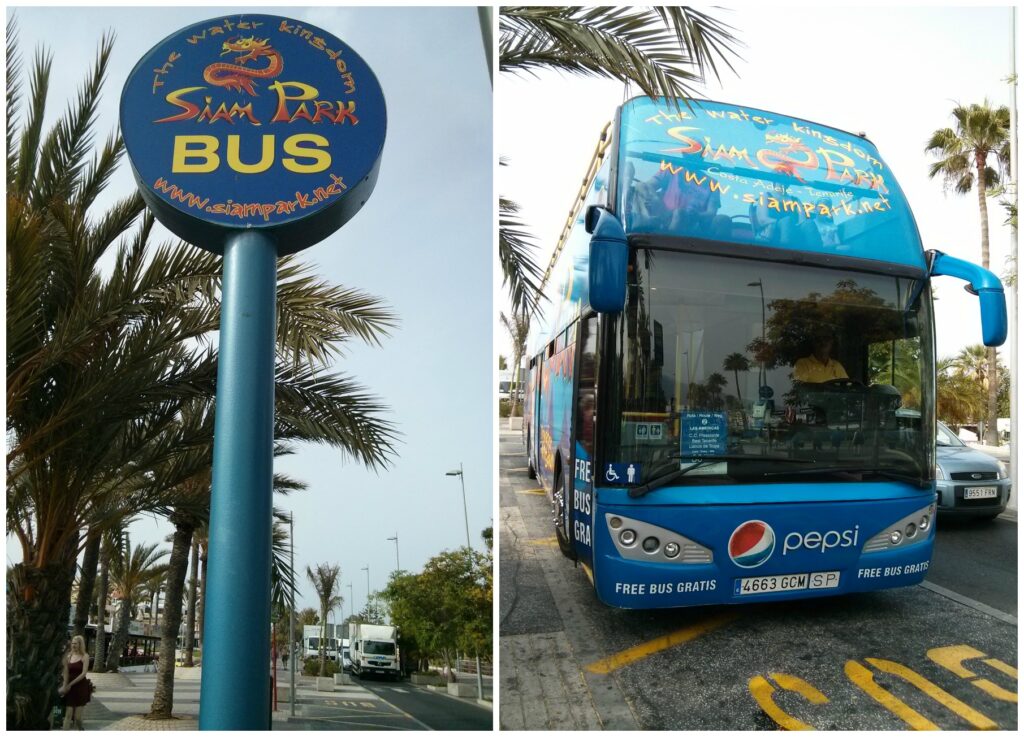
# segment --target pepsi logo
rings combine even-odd
[[[737,566],[744,568],[753,568],[759,566],[768,560],[774,551],[775,543],[775,535],[773,529],[765,522],[758,520],[752,520],[744,523],[735,529],[729,539],[728,548],[730,557]]]

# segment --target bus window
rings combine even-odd
[[[594,431],[596,404],[597,359],[597,316],[591,316],[580,323],[581,349],[577,402],[576,441],[586,454],[586,458],[591,461],[594,457]]]

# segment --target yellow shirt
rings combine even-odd
[[[797,360],[794,365],[793,380],[810,383],[821,383],[835,379],[845,379],[849,378],[843,366],[837,361],[831,358],[825,363],[821,363],[815,356],[808,356]]]

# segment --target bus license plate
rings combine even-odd
[[[823,589],[838,588],[840,579],[840,571],[827,571],[822,572],[791,574],[735,579],[734,595],[746,595],[783,592],[810,589]]]
[[[994,487],[969,487],[964,489],[963,499],[972,499],[993,498],[997,496],[997,489]]]

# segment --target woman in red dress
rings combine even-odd
[[[84,707],[91,698],[91,690],[90,683],[86,678],[89,667],[89,657],[86,651],[84,638],[79,635],[72,638],[68,652],[63,661],[63,684],[57,691],[62,696],[66,710],[65,720],[63,726],[65,730],[74,728],[83,730],[83,717]]]

